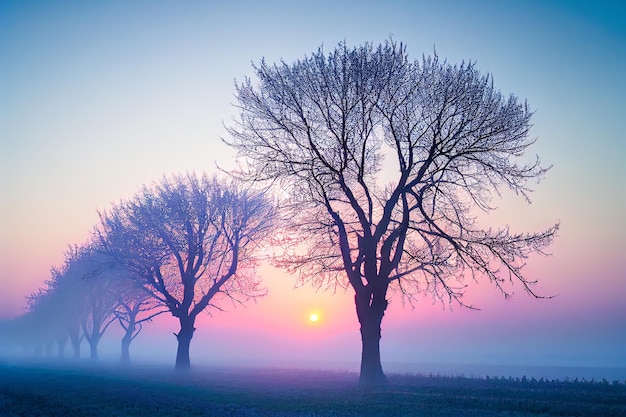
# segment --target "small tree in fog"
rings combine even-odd
[[[86,320],[87,312],[87,302],[82,292],[82,286],[80,282],[70,275],[65,273],[70,265],[66,263],[60,268],[51,268],[51,279],[46,283],[48,287],[47,290],[53,294],[57,308],[56,311],[56,318],[61,325],[66,329],[73,352],[73,356],[76,360],[81,357],[81,345],[84,338],[82,327],[82,323]],[[70,248],[66,253],[66,261],[73,250]]]
[[[63,357],[67,340],[71,340],[75,358],[80,358],[80,346],[83,339],[87,340],[90,346],[90,357],[96,360],[98,356],[98,344],[109,326],[117,319],[124,330],[122,341],[122,362],[129,362],[129,344],[139,333],[144,323],[166,310],[155,310],[156,304],[154,299],[138,285],[130,272],[116,265],[108,255],[100,252],[95,244],[91,243],[80,246],[73,246],[66,251],[64,263],[61,268],[51,268],[51,278],[45,281],[46,286],[27,297],[29,314],[20,322],[29,324],[22,331],[29,336],[22,338],[37,351],[42,351],[49,355],[54,342],[58,345],[58,357]]]
[[[22,332],[31,334],[27,339],[31,341],[40,340],[45,340],[48,345],[52,340],[56,340],[59,357],[64,356],[66,341],[70,340],[73,350],[73,357],[80,358],[80,347],[83,337],[82,324],[86,319],[87,315],[86,302],[84,295],[82,283],[74,277],[67,273],[70,265],[67,261],[75,249],[71,249],[66,252],[66,262],[59,268],[53,267],[50,271],[50,278],[45,281],[45,286],[27,297],[27,308],[29,312],[27,319],[20,322],[29,324],[24,326]]]
[[[125,278],[119,279],[118,290],[118,306],[114,314],[124,331],[121,341],[121,362],[126,363],[130,362],[130,346],[132,341],[136,338],[143,328],[144,323],[151,321],[154,317],[167,311],[147,292],[138,284],[139,280]]]
[[[180,329],[176,335],[178,342],[176,369],[190,368],[189,347],[195,330],[194,326],[197,315],[223,297],[238,301],[263,294],[253,270],[257,259],[254,253],[262,239],[272,228],[273,207],[263,194],[243,188],[233,183],[229,184],[203,176],[189,175],[168,177],[150,187],[144,186],[134,198],[116,204],[110,210],[101,213],[101,223],[96,232],[104,250],[126,268],[140,277],[143,288],[163,304],[180,323]]]
[[[101,250],[97,243],[93,242],[68,253],[67,267],[65,274],[72,274],[83,281],[79,284],[84,292],[84,299],[86,314],[81,326],[84,337],[90,345],[90,356],[93,360],[98,358],[97,347],[104,334],[112,323],[117,320],[125,331],[121,340],[121,361],[127,364],[130,360],[130,344],[138,335],[143,327],[143,323],[164,312],[164,310],[155,310],[158,306],[155,301],[137,282],[137,277],[133,273],[122,266],[117,264],[112,257]]]
[[[66,266],[64,274],[72,283],[77,298],[82,298],[85,308],[85,314],[81,326],[84,336],[90,347],[90,358],[95,361],[98,357],[98,345],[102,337],[116,317],[115,312],[118,306],[119,271],[114,268],[110,258],[106,255],[99,252],[94,244],[87,244],[80,247],[75,247],[66,253]]]
[[[46,356],[50,356],[52,347],[56,342],[57,346],[58,357],[63,357],[66,343],[68,338],[68,330],[64,323],[64,313],[61,307],[60,300],[52,290],[49,287],[45,288],[41,288],[27,297],[27,313],[20,318],[17,322],[22,324],[18,336],[26,344],[33,348],[35,352],[41,353],[45,352]]]
[[[351,49],[342,43],[327,55],[321,49],[300,61],[271,65],[264,61],[254,67],[258,83],[248,79],[236,88],[240,117],[226,141],[237,149],[248,169],[247,178],[274,183],[286,197],[288,249],[282,264],[316,286],[350,285],[355,293],[355,303],[362,339],[361,382],[385,381],[380,360],[381,323],[388,305],[387,294],[390,287],[408,299],[425,292],[448,302],[463,305],[464,277],[489,281],[508,297],[512,292],[506,281],[518,283],[533,296],[532,281],[522,274],[523,261],[531,253],[540,252],[554,239],[557,225],[538,233],[514,233],[507,229],[481,228],[471,213],[476,209],[490,212],[492,195],[505,187],[528,199],[527,182],[540,178],[546,171],[536,159],[528,163],[517,160],[534,141],[528,137],[532,112],[514,96],[505,97],[494,88],[491,76],[481,74],[472,62],[453,66],[433,56],[410,62],[404,46],[389,42],[374,48],[370,44]],[[390,177],[382,177],[383,167]]]

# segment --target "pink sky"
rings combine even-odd
[[[479,68],[494,73],[495,87],[527,99],[535,113],[532,135],[539,138],[532,150],[554,167],[532,196],[532,206],[507,195],[499,211],[484,219],[491,225],[509,225],[515,230],[537,231],[561,220],[562,228],[548,258],[530,258],[527,273],[540,279],[539,293],[559,296],[550,300],[534,300],[519,290],[512,302],[506,302],[489,284],[471,286],[468,297],[481,311],[446,310],[426,296],[413,310],[394,296],[383,324],[383,361],[521,363],[626,366],[626,220],[626,143],[623,132],[626,61],[625,8],[605,1],[586,5],[563,2],[513,4],[445,2],[433,6],[394,0],[381,9],[355,3],[317,2],[308,6],[280,2],[263,8],[245,0],[239,7],[202,3],[180,6],[163,2],[154,7],[120,2],[75,6],[8,1],[0,5],[0,239],[0,317],[9,318],[21,313],[27,295],[42,285],[51,266],[60,265],[67,245],[84,242],[97,219],[97,212],[165,174],[192,170],[214,172],[216,163],[226,168],[234,167],[233,153],[218,139],[225,134],[222,124],[233,116],[233,79],[252,74],[250,61],[296,60],[323,44],[380,42],[390,37],[407,44],[410,56],[417,57],[436,46],[439,55],[453,62],[475,59]],[[192,356],[214,349],[226,356],[250,355],[250,345],[260,357],[359,359],[359,333],[350,292],[320,293],[311,288],[293,289],[294,280],[283,272],[267,268],[262,271],[270,295],[249,306],[203,318],[192,347]],[[161,319],[145,338],[162,337],[164,347],[173,342],[171,319]],[[322,317],[314,327],[305,318],[315,309]]]

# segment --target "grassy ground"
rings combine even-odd
[[[217,416],[532,416],[626,416],[626,387],[623,383],[598,382],[483,379],[405,375],[391,375],[387,386],[375,388],[358,387],[357,374],[323,371],[277,370],[253,370],[229,368],[201,368],[182,375],[163,368],[134,367],[127,369],[67,366],[36,366],[0,364],[0,416]]]

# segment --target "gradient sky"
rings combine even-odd
[[[445,309],[426,296],[413,310],[394,296],[383,323],[382,361],[439,362],[626,367],[626,139],[624,133],[626,85],[626,3],[619,1],[379,1],[233,1],[225,2],[93,1],[4,1],[0,2],[0,318],[21,314],[26,296],[43,283],[51,266],[60,264],[66,245],[83,242],[98,219],[96,211],[131,195],[141,186],[172,172],[214,171],[216,163],[226,168],[234,166],[233,152],[219,140],[233,114],[234,80],[252,74],[250,62],[283,60],[290,62],[316,50],[323,43],[328,51],[344,39],[349,45],[383,42],[390,37],[405,44],[414,59],[434,49],[451,63],[472,59],[482,71],[493,73],[496,88],[526,98],[534,112],[532,135],[539,139],[531,150],[554,168],[535,189],[532,206],[508,196],[488,221],[495,225],[510,225],[513,230],[537,231],[561,220],[562,229],[549,258],[532,257],[526,273],[541,280],[537,290],[556,299],[533,300],[520,290],[509,303],[490,285],[471,285],[467,298],[482,310]],[[268,266],[262,270],[270,294],[255,304],[202,318],[192,346],[192,355],[219,358],[358,360],[361,344],[350,292],[322,293],[310,288],[293,289],[294,279]],[[176,322],[165,317],[136,342],[146,347],[158,339],[174,358]],[[316,325],[307,324],[306,317],[315,309],[322,318]]]

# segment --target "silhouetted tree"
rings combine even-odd
[[[80,345],[83,338],[87,340],[90,346],[90,357],[96,360],[98,356],[97,347],[105,332],[113,321],[118,320],[125,331],[122,341],[122,362],[128,362],[130,342],[140,333],[143,323],[166,310],[155,311],[155,300],[137,284],[137,278],[133,279],[132,274],[119,266],[107,255],[98,251],[98,247],[91,242],[84,245],[71,247],[66,251],[64,263],[61,268],[51,268],[51,278],[45,281],[45,286],[27,297],[28,314],[21,322],[26,323],[23,330],[30,335],[25,340],[38,352],[44,353],[49,357],[56,342],[58,357],[63,357],[67,341],[71,339],[76,359],[80,357]]]
[[[27,297],[27,312],[15,322],[20,324],[18,336],[24,344],[33,349],[35,355],[42,355],[51,356],[54,344],[65,334],[65,339],[67,339],[67,332],[60,324],[58,319],[60,314],[53,292],[41,288]]]
[[[50,355],[52,344],[56,342],[58,357],[64,357],[65,345],[72,334],[75,327],[79,329],[84,317],[81,313],[84,304],[81,296],[77,292],[75,282],[70,284],[59,268],[50,268],[50,278],[45,281],[45,286],[39,289],[27,297],[28,325],[24,327],[23,331],[33,334],[46,345],[46,354]],[[80,353],[79,345],[75,350],[75,357],[79,357]],[[77,341],[80,346],[80,336]]]
[[[108,256],[98,251],[96,245],[92,243],[88,243],[81,246],[75,246],[66,253],[65,268],[63,272],[64,278],[70,283],[76,302],[83,303],[84,309],[83,319],[81,323],[82,332],[90,347],[90,358],[95,361],[98,357],[98,345],[102,337],[116,317],[115,312],[118,305],[119,271],[113,268],[113,263]]]
[[[246,298],[260,295],[259,282],[253,272],[256,262],[254,252],[262,237],[272,229],[273,207],[263,194],[241,188],[235,184],[226,184],[214,179],[189,174],[164,179],[151,187],[145,187],[133,198],[115,205],[108,211],[101,213],[101,224],[96,232],[105,251],[126,268],[141,278],[142,287],[163,304],[180,323],[180,330],[176,335],[178,342],[176,369],[190,368],[189,347],[195,330],[194,325],[197,315],[224,295],[240,302],[239,296]]]
[[[119,280],[118,286],[118,306],[115,311],[115,315],[124,331],[121,341],[121,362],[126,363],[130,362],[130,346],[132,341],[136,338],[143,328],[144,323],[152,320],[153,317],[168,311],[158,304],[158,300],[155,299],[138,284],[140,277],[133,279],[126,278]]]
[[[81,355],[81,344],[84,337],[82,332],[81,325],[87,312],[86,309],[85,300],[76,293],[76,289],[75,282],[71,281],[69,277],[63,275],[59,269],[51,268],[51,278],[46,282],[47,286],[47,291],[51,293],[54,298],[55,304],[55,318],[58,324],[62,329],[59,337],[63,338],[65,333],[66,334],[72,348],[73,354],[73,358],[78,359]]]
[[[505,187],[528,199],[527,182],[542,177],[546,171],[537,159],[528,163],[516,161],[534,141],[528,137],[532,112],[514,96],[505,97],[494,88],[491,76],[481,74],[472,62],[451,66],[436,55],[411,62],[404,46],[391,41],[375,48],[369,44],[351,49],[342,43],[327,55],[321,48],[310,56],[292,63],[267,64],[264,60],[254,68],[258,83],[247,79],[236,88],[240,116],[225,142],[235,147],[248,168],[241,174],[249,179],[274,183],[287,198],[285,202],[290,248],[282,259],[282,264],[317,286],[349,284],[355,290],[355,303],[362,339],[361,382],[374,383],[385,380],[380,360],[381,323],[388,304],[387,293],[390,287],[409,299],[423,292],[464,306],[462,278],[468,276],[476,280],[486,278],[508,297],[512,291],[505,281],[516,281],[532,295],[531,281],[522,274],[523,261],[530,253],[541,252],[554,238],[558,225],[538,233],[514,233],[507,229],[482,228],[471,214],[476,208],[490,212],[492,195]]]
[[[53,266],[50,271],[50,278],[45,281],[46,286],[43,292],[52,298],[54,306],[48,314],[54,321],[55,325],[61,329],[59,337],[63,338],[66,334],[70,342],[73,350],[73,358],[78,359],[81,355],[80,349],[84,335],[82,329],[82,324],[86,319],[88,313],[84,291],[80,278],[67,273],[70,265],[71,254],[75,252],[75,248],[69,247],[65,254],[65,260],[62,266],[58,268]]]

